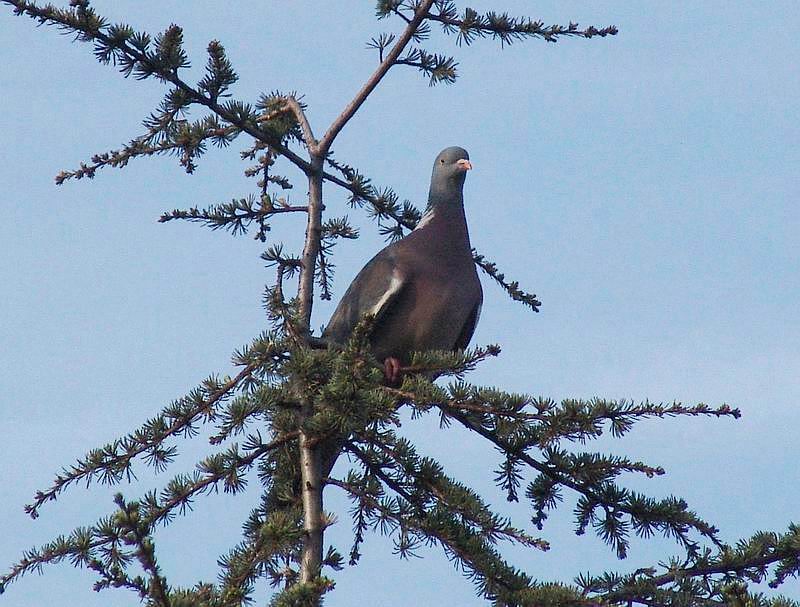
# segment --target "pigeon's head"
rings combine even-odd
[[[434,162],[431,184],[431,194],[437,197],[452,195],[460,195],[465,180],[466,172],[472,168],[467,151],[460,147],[454,146],[444,149],[439,153]]]
[[[462,182],[467,171],[473,168],[469,160],[469,155],[467,151],[461,147],[453,146],[445,149],[440,152],[436,158],[433,169],[433,178],[456,179],[460,179]]]

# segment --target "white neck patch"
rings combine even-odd
[[[417,230],[424,227],[431,222],[436,211],[432,208],[425,212],[420,221],[414,229]]]

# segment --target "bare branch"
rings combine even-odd
[[[304,326],[300,329],[305,333],[310,333],[310,323],[313,304],[314,288],[314,282],[316,271],[316,264],[321,245],[322,231],[322,212],[323,208],[322,191],[322,157],[312,157],[312,170],[309,175],[309,190],[308,217],[299,282],[298,294],[299,304],[299,317]]]
[[[358,110],[400,56],[407,44],[411,41],[420,25],[429,15],[430,8],[434,4],[434,0],[423,0],[417,8],[414,15],[394,45],[385,57],[376,70],[343,111],[330,126],[319,143],[318,152],[324,155],[329,151],[334,140],[342,129]]]
[[[314,137],[312,129],[302,106],[298,100],[293,96],[288,96],[285,100],[287,108],[290,109],[295,116],[302,130],[304,140],[309,151],[313,155],[317,155],[317,150],[318,142]]]

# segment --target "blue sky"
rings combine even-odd
[[[486,299],[474,343],[500,343],[504,354],[476,371],[471,381],[558,398],[598,396],[739,406],[743,420],[670,420],[643,424],[622,441],[602,440],[596,448],[664,466],[669,474],[654,480],[631,478],[629,485],[655,495],[680,494],[731,541],[762,529],[783,530],[797,515],[800,346],[800,210],[797,193],[800,146],[797,6],[796,2],[607,2],[542,1],[531,15],[527,2],[502,2],[510,11],[554,22],[619,26],[617,38],[522,43],[503,50],[488,40],[460,50],[437,33],[427,48],[456,53],[461,77],[456,85],[431,88],[416,72],[395,68],[334,145],[336,155],[422,207],[434,155],[449,144],[468,148],[474,163],[464,192],[473,243],[544,302],[540,315],[530,314],[484,280]],[[0,18],[2,107],[0,180],[3,184],[0,321],[0,411],[6,431],[0,446],[0,562],[11,563],[27,548],[109,512],[114,489],[73,490],[31,522],[21,508],[64,465],[143,421],[213,371],[229,371],[229,354],[264,328],[261,289],[272,276],[258,259],[261,243],[183,224],[156,224],[160,211],[244,197],[250,189],[235,151],[210,152],[190,177],[170,158],[137,160],[126,169],[56,188],[53,175],[140,133],[140,121],[157,105],[163,89],[158,83],[124,80],[112,68],[96,64],[89,49],[2,8]],[[252,101],[261,91],[294,90],[303,95],[318,135],[340,111],[376,63],[364,42],[398,23],[374,21],[372,3],[193,2],[190,15],[181,1],[97,1],[99,12],[155,33],[173,22],[181,24],[198,75],[208,40],[221,39],[241,77],[234,96]],[[396,560],[386,540],[370,538],[360,567],[342,572],[327,603],[481,605],[467,582],[434,549],[407,563]],[[256,491],[240,497],[215,496],[159,535],[160,557],[171,582],[184,585],[215,577],[215,559],[232,544]],[[506,555],[536,578],[569,580],[581,571],[631,570],[673,554],[669,542],[635,542],[628,560],[619,562],[597,539],[573,536],[569,502],[541,534],[554,545],[547,555],[510,549]],[[474,438],[453,430],[441,432],[431,419],[403,426],[424,452],[441,458],[452,474],[480,489],[490,502],[525,523],[525,505],[509,507],[491,483],[497,455]],[[4,606],[23,607],[58,596],[62,605],[135,605],[133,594],[93,595],[90,576],[63,565],[13,586],[3,598]],[[383,243],[367,219],[346,206],[344,193],[328,187],[325,202],[331,214],[347,214],[363,228],[361,240],[339,246],[337,293]],[[343,552],[349,548],[346,503],[332,492],[329,508],[342,514],[330,537]],[[298,251],[303,230],[295,218],[276,223],[271,237]],[[185,471],[209,449],[201,441],[187,446],[172,472]],[[139,482],[123,490],[129,498],[168,480],[143,471]],[[314,325],[324,325],[336,302],[315,307]],[[784,592],[800,600],[800,585],[788,584]],[[290,200],[301,201],[304,190],[299,180]],[[474,2],[475,9],[499,9],[498,3]]]

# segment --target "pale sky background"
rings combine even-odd
[[[455,52],[460,64],[460,82],[431,89],[416,71],[396,68],[336,142],[337,157],[423,206],[432,160],[441,147],[462,144],[475,160],[464,191],[473,244],[543,300],[542,313],[532,315],[484,279],[486,299],[474,344],[500,343],[504,354],[469,377],[474,382],[560,398],[598,396],[741,406],[743,420],[667,420],[643,424],[625,439],[587,446],[665,466],[668,476],[652,480],[633,478],[627,484],[655,496],[682,495],[731,542],[762,529],[784,530],[798,515],[800,311],[798,172],[800,161],[798,2],[788,1],[552,2],[472,2],[477,10],[501,8],[551,22],[620,26],[618,37],[548,43],[532,40],[504,49],[488,40],[460,50],[437,32],[427,49]],[[258,258],[262,244],[182,223],[156,224],[160,211],[225,201],[251,192],[235,150],[208,153],[194,176],[186,176],[173,158],[147,159],[57,188],[52,176],[141,133],[141,121],[159,102],[164,86],[127,80],[94,60],[90,49],[1,7],[0,12],[0,146],[3,219],[0,223],[0,377],[3,438],[0,442],[0,563],[4,569],[26,549],[108,513],[115,488],[74,489],[32,521],[21,510],[36,490],[47,486],[59,468],[138,425],[211,372],[229,372],[229,354],[265,327],[260,291],[273,276]],[[95,1],[101,13],[156,34],[172,22],[181,23],[198,78],[209,39],[221,39],[241,77],[233,95],[246,101],[273,89],[303,93],[317,134],[329,124],[376,64],[364,42],[399,23],[374,20],[372,2],[232,2],[155,0]],[[481,605],[470,585],[436,550],[422,550],[423,559],[399,562],[386,539],[368,538],[360,567],[339,572],[327,605]],[[215,578],[217,557],[238,541],[239,526],[258,493],[213,497],[157,536],[160,562],[173,585]],[[540,534],[554,545],[548,554],[509,549],[506,556],[539,580],[570,580],[581,571],[630,570],[676,553],[669,541],[634,542],[629,559],[619,562],[598,539],[572,535],[571,497]],[[458,430],[439,431],[433,419],[403,426],[422,452],[441,458],[451,474],[480,489],[489,501],[524,525],[529,511],[525,504],[509,507],[491,482],[498,454]],[[4,607],[26,607],[57,599],[61,606],[137,605],[135,595],[121,591],[91,592],[92,576],[63,564],[11,586],[0,601]],[[346,207],[344,193],[328,186],[325,199],[330,215],[349,214],[363,229],[363,239],[339,246],[337,296],[383,241],[362,214]],[[330,539],[346,554],[351,541],[347,504],[331,489],[328,508],[341,514]],[[297,220],[276,220],[271,238],[299,251]],[[121,488],[129,499],[167,482],[171,473],[153,477],[142,468],[141,482]],[[169,472],[186,471],[211,448],[196,440]],[[314,326],[325,324],[335,302],[316,306]],[[299,203],[305,191],[299,179],[290,199]],[[800,584],[785,585],[787,595],[800,600]]]

